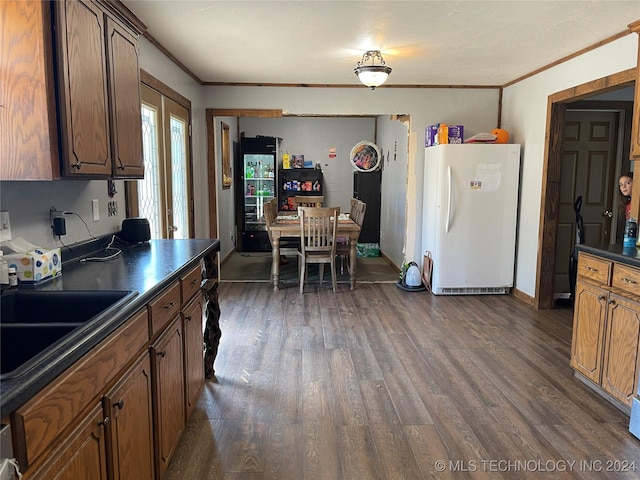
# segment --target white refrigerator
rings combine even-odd
[[[515,247],[520,165],[520,144],[445,144],[425,148],[422,244],[423,253],[430,252],[433,262],[431,289],[437,295],[486,294],[502,294],[510,292],[514,277]]]

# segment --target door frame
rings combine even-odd
[[[193,140],[191,132],[192,118],[192,114],[191,101],[174,90],[144,70],[140,69],[140,82],[150,88],[173,101],[187,110],[188,134],[187,140],[188,144],[188,151],[187,166],[188,172],[187,177],[189,197],[188,202],[188,211],[189,227],[188,238],[194,238],[195,234],[195,207],[193,177]],[[137,212],[137,207],[132,204],[133,195],[127,194],[126,202],[127,216],[131,216],[133,212]],[[130,185],[125,188],[129,190],[136,187]]]
[[[597,79],[553,94],[548,97],[542,183],[537,262],[536,271],[535,295],[533,301],[534,307],[538,309],[551,309],[554,304],[553,280],[557,231],[557,214],[560,190],[561,160],[562,160],[561,149],[563,136],[564,115],[568,104],[595,95],[634,85],[636,76],[636,67],[628,70]]]

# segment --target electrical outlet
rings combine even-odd
[[[100,218],[99,213],[99,200],[97,199],[92,199],[92,209],[93,221],[95,222],[99,221]]]
[[[4,241],[11,240],[12,238],[9,213],[8,211],[0,211],[0,241]]]
[[[118,216],[118,204],[116,200],[108,201],[108,205],[107,209],[108,213],[108,217]]]

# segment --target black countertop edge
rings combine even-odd
[[[190,239],[184,240],[153,240],[144,245],[125,246],[119,256],[111,262],[63,263],[63,274],[37,287],[42,290],[128,290],[136,293],[129,302],[111,307],[69,335],[44,357],[41,363],[22,376],[0,381],[0,418],[4,418],[26,402],[113,332],[157,295],[191,269],[204,257],[220,250],[219,239]]]
[[[597,256],[628,265],[640,267],[640,250],[635,247],[622,247],[622,245],[612,245],[608,244],[598,245],[577,244],[575,248],[579,251]]]

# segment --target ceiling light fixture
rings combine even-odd
[[[363,84],[371,88],[372,90],[381,85],[385,82],[392,70],[390,67],[386,66],[383,58],[379,50],[372,50],[366,52],[354,70],[355,73]]]

